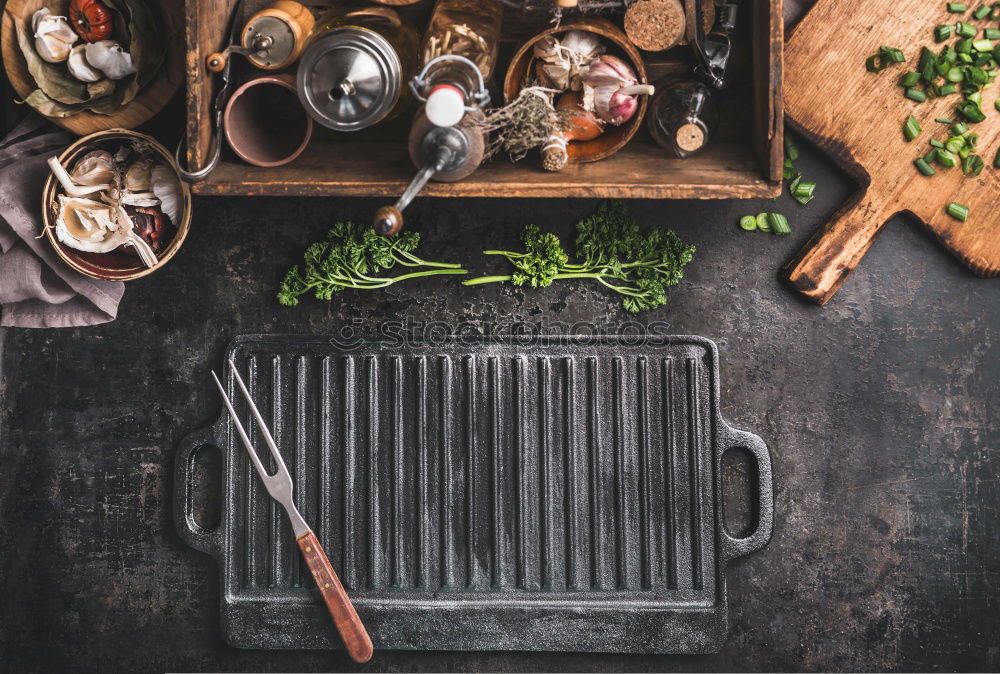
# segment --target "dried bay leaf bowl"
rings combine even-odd
[[[633,69],[639,83],[647,83],[647,72],[641,55],[622,30],[605,18],[589,16],[569,19],[534,36],[519,48],[512,59],[505,76],[503,88],[505,100],[508,104],[515,99],[534,68],[533,48],[538,41],[550,35],[558,36],[572,30],[578,30],[593,33],[600,37],[608,52],[625,60]],[[638,109],[630,120],[619,126],[608,126],[600,136],[588,141],[572,141],[567,144],[568,163],[582,163],[598,161],[612,155],[629,142],[643,124],[649,96],[640,96]]]
[[[123,146],[141,147],[172,170],[180,187],[180,197],[177,222],[171,222],[172,237],[157,257],[157,262],[148,268],[131,250],[116,249],[105,253],[81,251],[68,246],[57,238],[55,228],[59,207],[58,195],[64,193],[60,182],[50,173],[44,185],[41,205],[45,235],[56,252],[70,267],[89,277],[104,280],[126,281],[142,277],[152,273],[169,262],[179,250],[189,231],[192,212],[190,186],[182,180],[172,153],[151,137],[138,132],[122,129],[111,129],[86,136],[71,145],[58,156],[59,161],[69,172],[85,154],[95,150],[105,150],[113,154]]]
[[[141,125],[162,109],[183,84],[185,73],[185,48],[183,40],[185,3],[180,0],[143,0],[153,25],[144,24],[146,33],[154,36],[144,40],[141,46],[128,46],[130,52],[142,51],[143,57],[135,54],[136,64],[152,64],[146,75],[136,75],[135,90],[122,79],[112,95],[102,98],[95,111],[82,104],[61,106],[58,102],[32,106],[54,123],[78,135],[83,135],[104,129],[133,128]],[[18,27],[25,33],[29,43],[33,43],[31,24],[33,14],[44,6],[56,15],[66,16],[70,0],[8,0],[4,6],[0,44],[5,70],[13,88],[21,100],[28,98],[40,87],[19,44]],[[121,14],[116,14],[115,30],[110,37],[123,43],[124,34],[117,24]],[[65,69],[65,63],[49,64],[35,63],[34,68]],[[120,104],[126,96],[133,97],[126,104]],[[75,45],[85,44],[81,39]]]

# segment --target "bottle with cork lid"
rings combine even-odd
[[[650,133],[657,144],[679,159],[687,158],[702,152],[711,142],[719,123],[719,116],[712,89],[699,81],[682,78],[669,78],[656,83],[656,93],[651,101],[646,120]]]

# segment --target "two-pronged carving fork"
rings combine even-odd
[[[271,453],[276,469],[275,474],[269,474],[252,445],[219,378],[212,372],[213,379],[218,387],[230,416],[256,470],[271,497],[283,506],[289,517],[297,543],[351,658],[360,663],[367,662],[372,656],[373,646],[370,638],[320,543],[311,529],[305,522],[293,502],[293,486],[290,474],[278,450],[271,434],[248,391],[234,364],[230,360],[229,364],[235,381],[242,392]]]

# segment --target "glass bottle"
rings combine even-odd
[[[358,131],[397,115],[404,107],[409,96],[405,84],[417,69],[418,33],[393,9],[361,2],[339,2],[325,15],[317,21],[309,41],[302,54],[297,74],[297,88],[302,105],[317,122],[337,131]]]
[[[712,89],[699,81],[676,78],[663,80],[655,84],[656,92],[651,101],[647,117],[647,126],[656,143],[678,158],[690,157],[704,150],[710,143],[718,126],[719,116]]]

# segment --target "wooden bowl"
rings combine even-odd
[[[611,53],[622,58],[631,65],[636,74],[639,83],[647,83],[647,73],[640,53],[617,26],[602,17],[576,17],[564,21],[558,26],[550,28],[536,35],[520,47],[512,59],[504,81],[504,96],[507,103],[512,102],[520,91],[527,75],[533,66],[533,47],[540,39],[572,30],[579,30],[594,33],[601,37]],[[601,160],[613,154],[622,147],[633,137],[640,127],[646,112],[648,96],[640,96],[638,109],[633,117],[623,125],[606,127],[605,132],[591,141],[572,141],[567,144],[568,163],[583,163]]]
[[[185,239],[190,227],[192,209],[189,185],[181,179],[173,154],[151,137],[138,132],[122,129],[110,129],[83,137],[63,151],[58,158],[67,171],[86,153],[96,149],[105,149],[113,152],[124,143],[138,139],[151,146],[176,173],[181,186],[182,202],[180,222],[174,224],[177,230],[173,238],[154,266],[148,268],[134,255],[117,251],[102,253],[85,252],[68,247],[57,239],[54,228],[57,215],[55,205],[61,187],[55,176],[50,173],[44,185],[41,205],[46,236],[58,255],[72,268],[85,275],[96,279],[122,281],[131,280],[145,276],[164,266],[178,251]]]
[[[60,118],[49,117],[53,123],[79,135],[84,135],[106,129],[128,129],[141,125],[162,109],[178,90],[184,80],[185,54],[183,41],[184,17],[184,3],[179,0],[161,0],[157,3],[161,15],[172,24],[173,38],[166,46],[167,56],[159,75],[136,95],[135,99],[112,114],[105,115],[84,111]],[[23,99],[37,88],[18,45],[15,21],[27,22],[35,11],[43,7],[68,6],[68,0],[8,0],[4,10],[0,35],[0,50],[8,78],[19,97]]]

